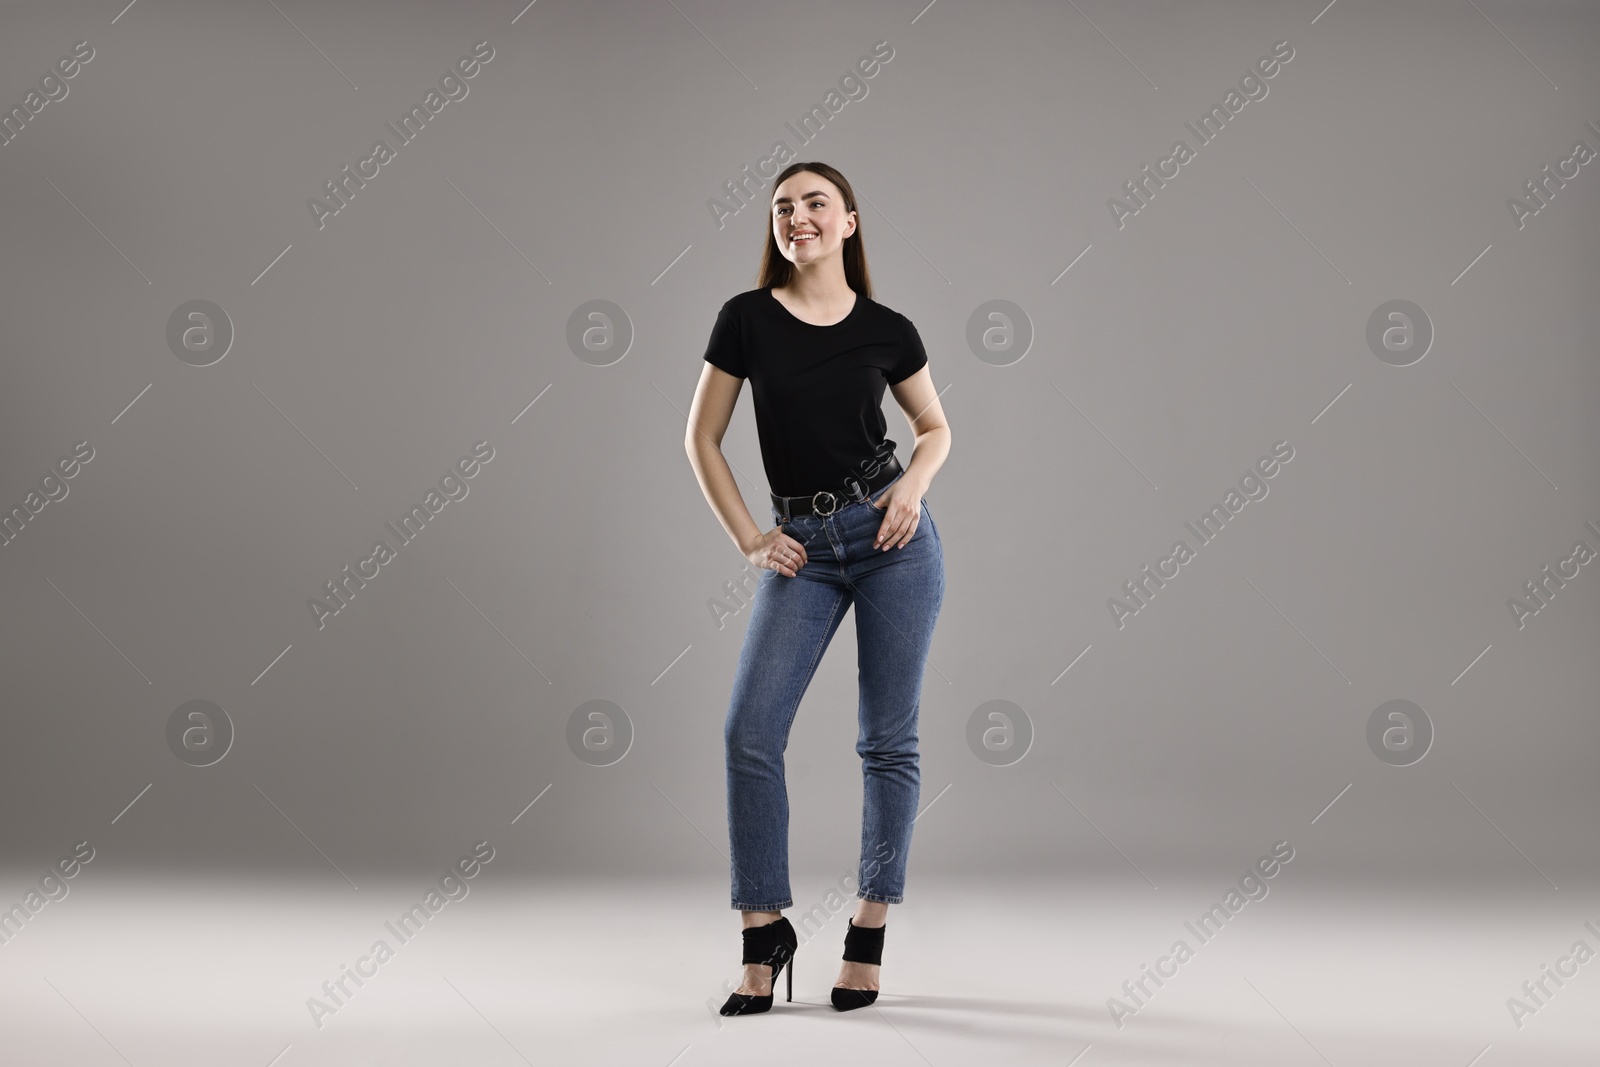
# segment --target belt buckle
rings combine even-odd
[[[819,516],[828,516],[838,511],[839,507],[838,498],[832,491],[820,491],[813,495],[812,502],[813,513]],[[820,510],[817,501],[819,497],[827,496],[833,505],[826,511]]]

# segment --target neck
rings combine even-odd
[[[853,292],[847,282],[842,262],[835,257],[828,264],[810,268],[794,268],[787,284],[781,287],[783,292],[803,304],[820,307],[841,305],[851,301]]]

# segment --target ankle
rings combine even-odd
[[[782,917],[781,912],[777,911],[746,911],[741,912],[743,928],[767,925],[778,920]]]

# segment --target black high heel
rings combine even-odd
[[[787,918],[781,917],[773,922],[762,926],[747,927],[742,930],[743,945],[742,964],[766,964],[772,968],[771,978],[775,992],[778,975],[788,963],[786,1000],[792,1001],[793,970],[792,961],[798,945],[798,935]],[[772,994],[761,995],[733,992],[719,1011],[722,1016],[761,1013],[770,1010],[774,998]]]
[[[847,920],[847,930],[842,957],[845,961],[881,965],[881,956],[886,926],[871,928],[856,927],[852,920]],[[878,990],[834,986],[831,991],[831,1001],[836,1010],[845,1011],[870,1005],[877,999]]]

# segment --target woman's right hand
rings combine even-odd
[[[798,570],[806,564],[808,557],[803,545],[785,532],[780,525],[767,532],[759,535],[755,543],[745,554],[748,561],[759,568],[775,570],[787,577],[795,577]]]

